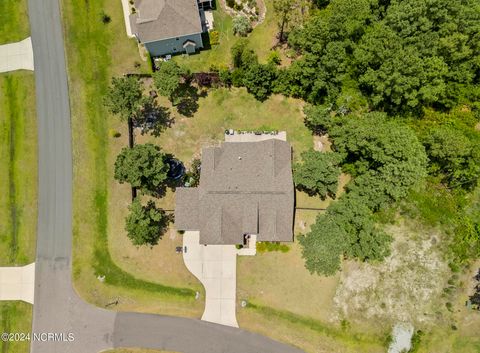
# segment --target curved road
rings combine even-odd
[[[58,0],[29,0],[29,14],[35,62],[36,94],[38,123],[39,163],[39,209],[35,287],[35,300],[32,332],[37,333],[65,333],[65,339],[59,337],[45,341],[32,341],[31,353],[93,353],[116,347],[141,347],[191,353],[298,353],[302,351],[259,335],[242,330],[191,319],[136,313],[118,313],[97,308],[82,301],[73,290],[71,278],[72,224],[72,162],[70,112],[62,29]],[[69,342],[67,333],[73,333],[74,340]]]

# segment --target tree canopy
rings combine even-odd
[[[175,95],[178,94],[181,84],[182,79],[188,74],[188,71],[182,67],[178,65],[175,61],[170,60],[168,61],[162,62],[159,68],[153,75],[155,85],[158,90],[159,94],[168,98],[173,103],[175,99]]]
[[[135,145],[133,148],[123,148],[121,152],[117,157],[115,164],[114,177],[121,183],[128,182],[134,187],[138,188],[143,192],[149,194],[156,194],[159,190],[167,178],[167,173],[169,169],[168,164],[165,163],[165,156],[161,151],[160,147],[152,144]]]
[[[243,73],[243,85],[247,88],[248,92],[254,95],[256,99],[262,101],[266,100],[272,91],[272,84],[276,77],[276,71],[273,65],[269,64],[266,65],[262,64],[252,64],[245,69]]]
[[[168,225],[170,219],[163,210],[156,208],[155,203],[150,200],[144,207],[139,200],[135,199],[129,207],[130,213],[127,217],[125,227],[128,236],[132,242],[132,244],[137,246],[144,245],[148,245],[152,246],[157,244],[159,239]]]
[[[430,162],[430,172],[435,175],[442,175],[445,182],[452,187],[462,187],[468,189],[476,186],[480,177],[480,135],[476,138],[470,138],[464,134],[460,130],[448,125],[432,126],[423,138],[423,142],[425,146]]]
[[[126,120],[130,118],[136,118],[139,114],[145,102],[145,97],[143,96],[141,83],[137,77],[131,76],[124,76],[126,77],[113,78],[104,101],[107,108],[114,114],[119,115],[122,120]]]
[[[312,149],[302,153],[302,163],[296,163],[294,167],[294,180],[297,187],[301,190],[306,191],[310,196],[317,195],[324,199],[328,196],[335,198],[338,186],[338,179],[341,171],[339,167],[339,164],[342,158],[339,154],[331,152],[323,153]]]
[[[370,207],[375,210],[384,204],[404,197],[412,186],[424,179],[427,174],[427,159],[424,147],[420,143],[413,130],[399,122],[388,118],[382,113],[370,113],[361,118],[347,116],[330,129],[329,133],[333,140],[334,150],[346,156],[343,165],[343,169],[355,177],[349,189],[365,197],[365,202],[369,203]]]
[[[329,102],[334,103],[349,81],[356,82],[355,86],[368,98],[371,106],[392,112],[418,111],[424,106],[451,107],[466,96],[479,97],[480,90],[477,84],[480,77],[480,63],[478,59],[480,52],[480,9],[475,0],[456,1],[440,0],[394,0],[390,1],[368,0],[332,0],[327,7],[315,14],[303,27],[299,27],[289,35],[289,42],[301,55],[282,77],[289,83],[283,85],[287,94],[299,96],[316,103]]]

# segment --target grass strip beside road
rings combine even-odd
[[[145,291],[156,297],[194,299],[195,292],[191,289],[171,287],[156,283],[140,280],[121,269],[111,258],[108,246],[108,183],[111,177],[111,167],[107,164],[109,150],[108,133],[110,119],[115,119],[106,110],[103,100],[112,76],[136,71],[134,64],[138,57],[135,41],[126,38],[120,2],[97,1],[91,2],[64,0],[62,6],[64,20],[73,132],[74,176],[74,220],[73,224],[74,242],[74,283],[76,288],[85,299],[98,305],[105,304],[111,292],[106,285],[115,286],[117,294],[134,302],[135,296],[131,291]],[[102,22],[102,14],[109,14],[113,20],[107,24]],[[97,280],[95,276],[106,276],[103,283]],[[147,64],[139,70],[147,71]]]
[[[353,332],[347,325],[345,328],[338,328],[331,324],[327,324],[315,319],[296,314],[288,311],[275,309],[270,307],[249,302],[246,307],[247,311],[238,315],[243,319],[239,322],[244,328],[254,330],[257,324],[258,318],[262,318],[262,326],[268,327],[267,322],[277,326],[278,332],[274,330],[270,331],[269,336],[271,337],[299,347],[308,352],[313,351],[311,347],[315,346],[315,341],[320,341],[326,346],[321,349],[335,349],[335,351],[350,352],[367,352],[371,353],[384,351],[386,342],[386,337],[376,335]],[[281,332],[281,327],[288,327],[288,336]],[[249,312],[255,315],[250,317]]]
[[[0,0],[0,45],[3,44],[20,41],[29,36],[28,8],[26,0]]]
[[[1,333],[24,333],[26,334],[31,332],[32,306],[33,305],[19,301],[13,302],[5,301],[0,303],[0,327]],[[1,345],[0,343],[2,353],[28,353],[30,349],[30,341],[18,341],[6,342],[2,340]]]
[[[37,137],[36,129],[34,77],[32,73],[23,71],[0,75],[0,139],[2,143],[0,147],[0,181],[0,220],[0,253],[0,266],[16,266],[29,264],[35,260],[35,242],[37,211]]]

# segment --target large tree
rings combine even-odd
[[[339,165],[341,158],[339,154],[332,152],[322,153],[312,149],[302,153],[302,163],[296,163],[294,167],[294,180],[297,187],[311,195],[317,195],[324,199],[328,196],[335,198],[338,186],[338,179],[341,171]]]
[[[160,147],[150,144],[145,144],[141,145],[136,145],[132,148],[123,148],[121,152],[117,157],[115,164],[114,177],[121,183],[128,182],[134,187],[139,189],[145,193],[154,195],[158,193],[166,179],[169,168],[165,161],[165,156],[161,151]]]
[[[188,74],[188,70],[178,65],[175,61],[169,60],[170,61],[162,62],[159,68],[153,75],[155,85],[158,90],[159,94],[168,98],[174,104],[176,97],[180,92],[182,80],[184,80]]]
[[[278,36],[279,42],[284,42],[286,39],[286,33],[290,28],[291,24],[301,25],[308,11],[308,2],[304,0],[275,0],[273,3],[273,8],[277,18],[278,18],[278,22],[279,32]]]
[[[466,98],[473,101],[480,97],[480,89],[477,83],[480,77],[480,40],[480,9],[476,0],[455,1],[439,0],[401,0],[381,1],[359,0],[332,0],[326,8],[319,11],[304,25],[292,31],[288,38],[289,44],[301,54],[287,71],[292,71],[291,75],[279,75],[289,84],[282,84],[287,94],[298,95],[314,103],[336,103],[337,98],[347,86],[354,87],[369,99],[369,106],[391,112],[420,114],[425,106],[449,108]]]
[[[243,70],[243,85],[247,88],[248,92],[254,95],[257,100],[263,101],[267,99],[272,92],[272,84],[276,77],[276,69],[273,65],[269,64],[257,64],[255,63],[250,65]]]
[[[148,245],[152,246],[157,244],[159,239],[167,227],[170,219],[163,210],[156,208],[155,203],[151,200],[143,207],[139,200],[135,199],[129,207],[130,213],[127,217],[125,227],[128,236],[132,242],[132,244],[137,246],[144,245]]]
[[[311,228],[310,232],[299,238],[306,267],[310,272],[328,276],[334,274],[340,267],[340,261],[342,257],[354,258],[364,261],[381,260],[390,254],[390,245],[392,238],[376,226],[373,218],[373,214],[369,207],[364,203],[362,198],[354,194],[347,194],[331,205],[324,214],[320,214]]]
[[[302,256],[305,260],[305,267],[312,273],[329,276],[334,275],[340,268],[341,258],[345,250],[345,235],[344,230],[330,218],[323,217],[319,217],[314,225],[312,225],[311,230],[308,234],[299,237],[299,242],[302,247]]]
[[[105,104],[111,113],[119,115],[122,120],[134,119],[138,117],[146,100],[142,93],[142,86],[138,78],[133,76],[126,76],[124,77],[112,78],[111,85],[108,90],[105,99]]]
[[[421,144],[413,131],[402,123],[389,119],[383,113],[370,113],[361,118],[349,116],[341,119],[342,123],[338,123],[330,129],[329,133],[334,142],[334,149],[346,156],[343,169],[354,176],[354,180],[349,189],[360,195],[365,196],[365,200],[373,210],[393,200],[397,200],[405,196],[410,188],[425,178],[427,174],[427,159],[424,147]]]
[[[470,138],[459,129],[448,125],[442,125],[438,126],[434,126],[428,130],[422,140],[427,152],[430,162],[430,173],[442,176],[444,181],[451,187],[462,187],[466,189],[472,188],[476,186],[480,177],[480,134],[476,133],[472,131]]]

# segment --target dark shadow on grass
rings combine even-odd
[[[198,110],[199,106],[198,102],[199,98],[207,97],[207,92],[203,90],[199,90],[195,87],[194,87],[189,84],[184,84],[179,91],[178,96],[179,103],[176,106],[178,112],[182,115],[188,117],[192,117]]]
[[[171,114],[170,110],[166,107],[161,106],[154,100],[149,100],[143,108],[143,113],[140,119],[135,120],[135,127],[140,129],[142,135],[149,133],[154,136],[157,137],[168,128],[172,126],[174,122],[174,119]]]

